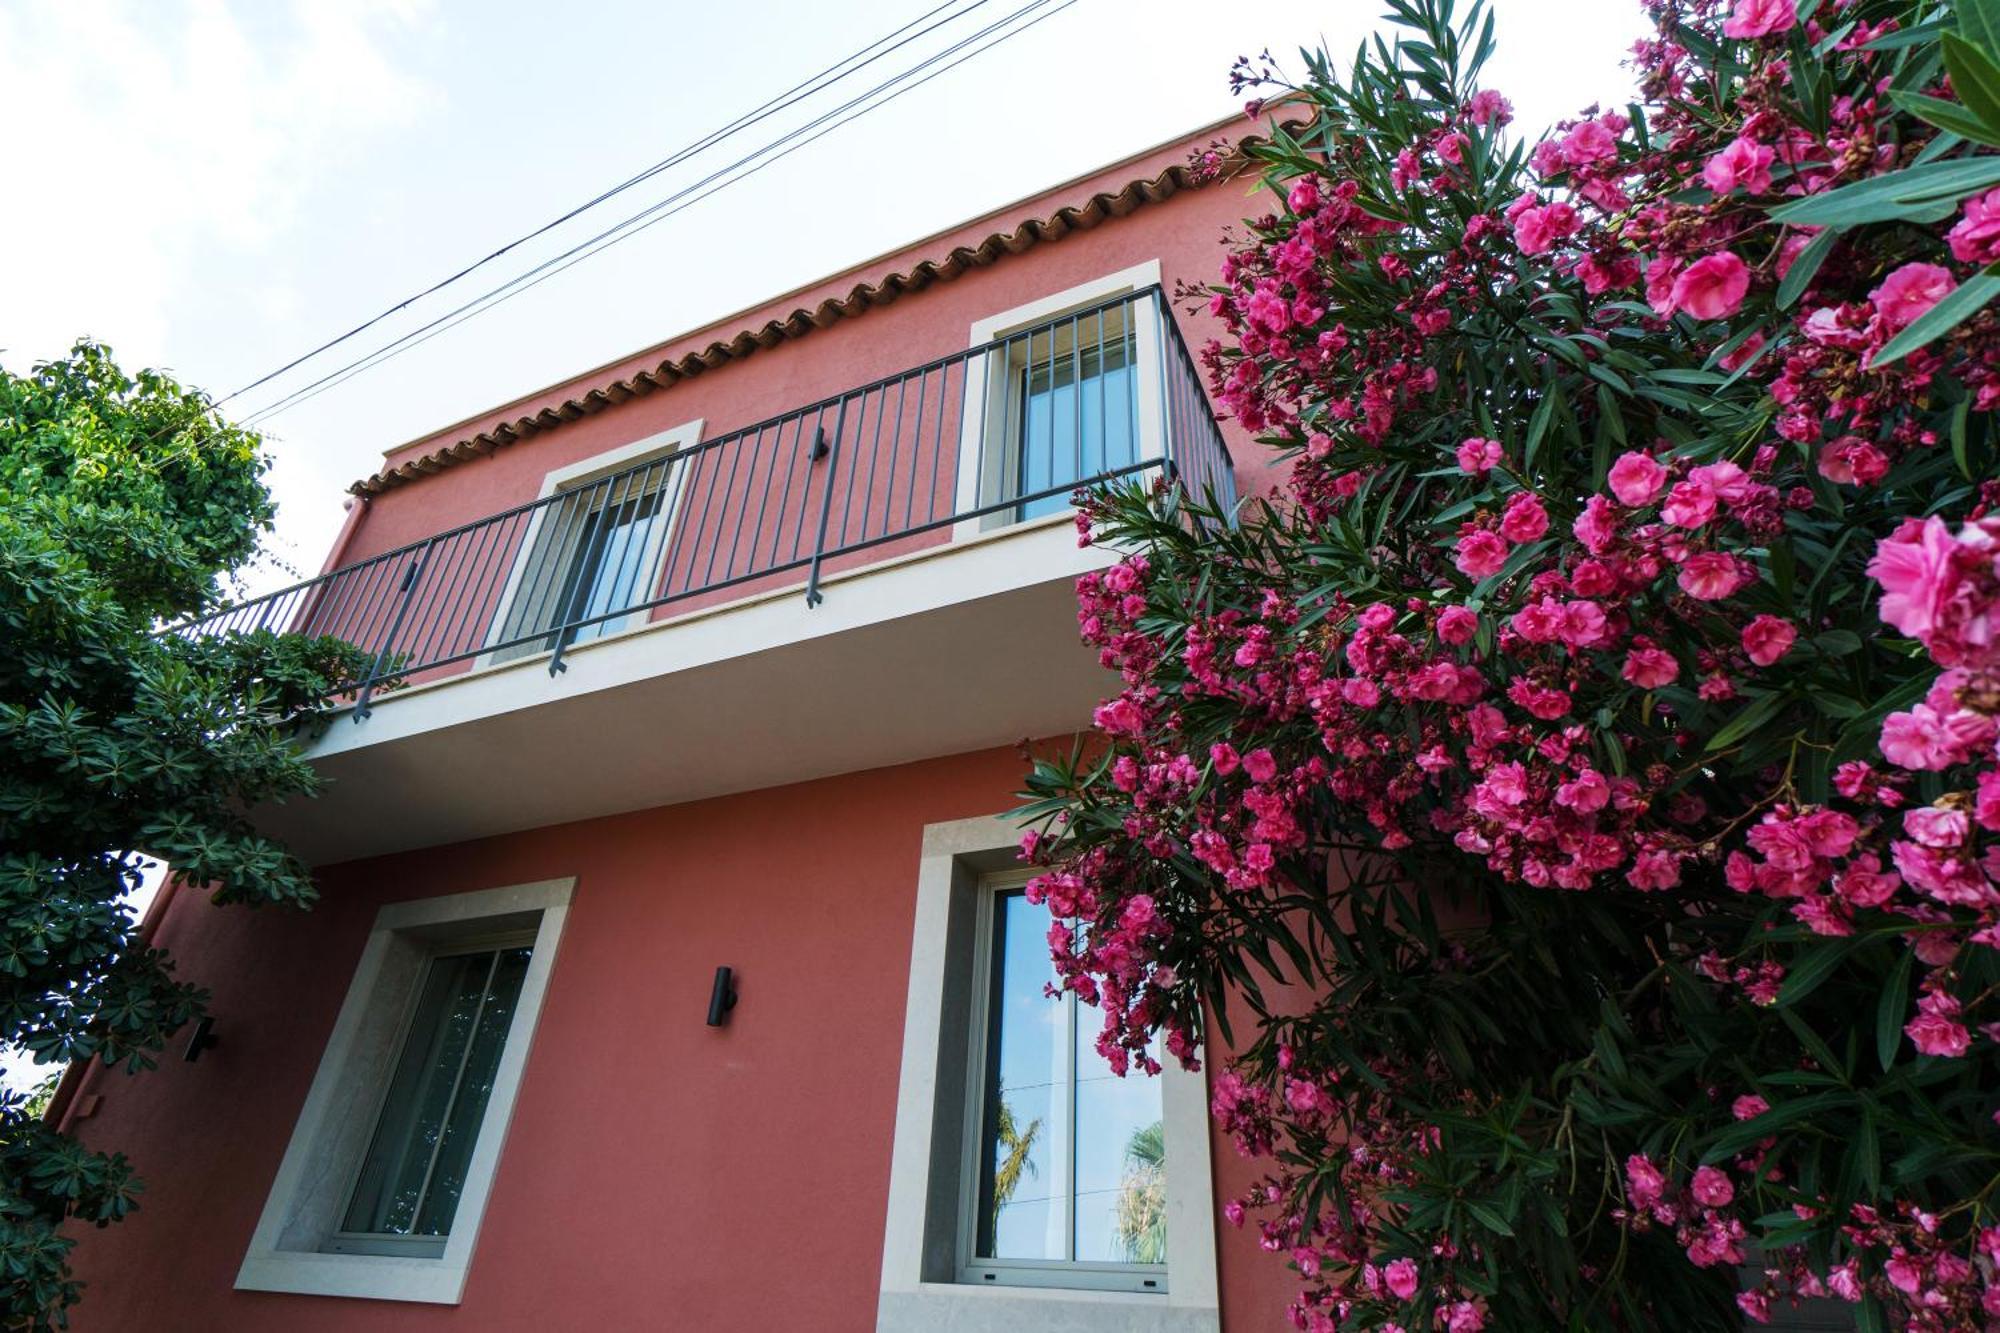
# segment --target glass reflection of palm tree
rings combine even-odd
[[[1129,1262],[1147,1264],[1165,1263],[1166,1228],[1165,1203],[1165,1147],[1162,1121],[1135,1129],[1126,1146],[1126,1171],[1120,1186],[1116,1207],[1116,1230]]]
[[[1002,1155],[994,1170],[992,1200],[992,1226],[997,1235],[999,1215],[1019,1186],[1025,1175],[1033,1175],[1036,1169],[1029,1157],[1041,1127],[1041,1120],[1037,1118],[1029,1123],[1024,1131],[1019,1128],[1012,1108],[1001,1092],[996,1119],[996,1145]]]

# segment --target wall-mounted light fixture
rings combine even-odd
[[[707,1025],[713,1027],[723,1026],[729,1011],[736,1006],[737,997],[732,981],[732,969],[726,965],[716,968],[707,1017]]]
[[[219,1038],[213,1033],[214,1021],[213,1016],[204,1016],[196,1022],[184,1054],[184,1060],[191,1063],[197,1061],[204,1050],[211,1048],[219,1043]]]

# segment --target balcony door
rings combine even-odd
[[[1167,419],[1159,264],[1149,261],[972,323],[972,345],[988,349],[968,363],[956,490],[960,519],[953,530],[958,538],[1067,513],[1074,490],[1117,474],[1144,477],[1143,464],[1164,459]]]
[[[653,599],[674,518],[685,461],[670,453],[654,462],[558,491],[560,497],[537,512],[528,528],[523,554],[499,619],[490,661],[501,662],[603,637],[636,623],[641,606]]]

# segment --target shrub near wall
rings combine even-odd
[[[1215,1116],[1270,1173],[1226,1213],[1298,1275],[1295,1323],[1308,1329],[1727,1329],[1801,1296],[1849,1302],[1862,1328],[1998,1328],[2000,940],[2000,520],[1990,410],[1999,399],[2000,6],[1983,0],[1651,0],[1658,31],[1635,48],[1643,101],[1591,112],[1524,143],[1503,96],[1476,83],[1494,34],[1479,5],[1390,0],[1400,31],[1361,50],[1344,81],[1321,54],[1293,88],[1263,61],[1234,76],[1312,123],[1257,150],[1270,189],[1202,300],[1231,334],[1204,355],[1218,403],[1292,461],[1287,492],[1226,519],[1176,491],[1111,490],[1087,501],[1082,526],[1127,556],[1081,586],[1081,630],[1126,683],[1096,714],[1105,745],[1034,770],[1033,895],[1092,928],[1051,937],[1063,983],[1103,1008],[1106,1055],[1143,1066],[1152,1033],[1189,1064],[1209,1020],[1233,1053],[1213,1078]]]

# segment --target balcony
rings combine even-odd
[[[1075,546],[1068,497],[1078,488],[1122,478],[1158,479],[1233,504],[1232,462],[1163,293],[1157,286],[1105,300],[707,441],[649,442],[644,453],[577,475],[559,474],[539,499],[209,615],[176,631],[204,635],[270,628],[341,637],[361,647],[371,666],[343,690],[345,715],[309,751],[333,784],[320,801],[259,811],[256,819],[313,861],[345,859],[988,746],[1080,726],[1108,681],[1075,640],[1072,579],[1106,557]]]

